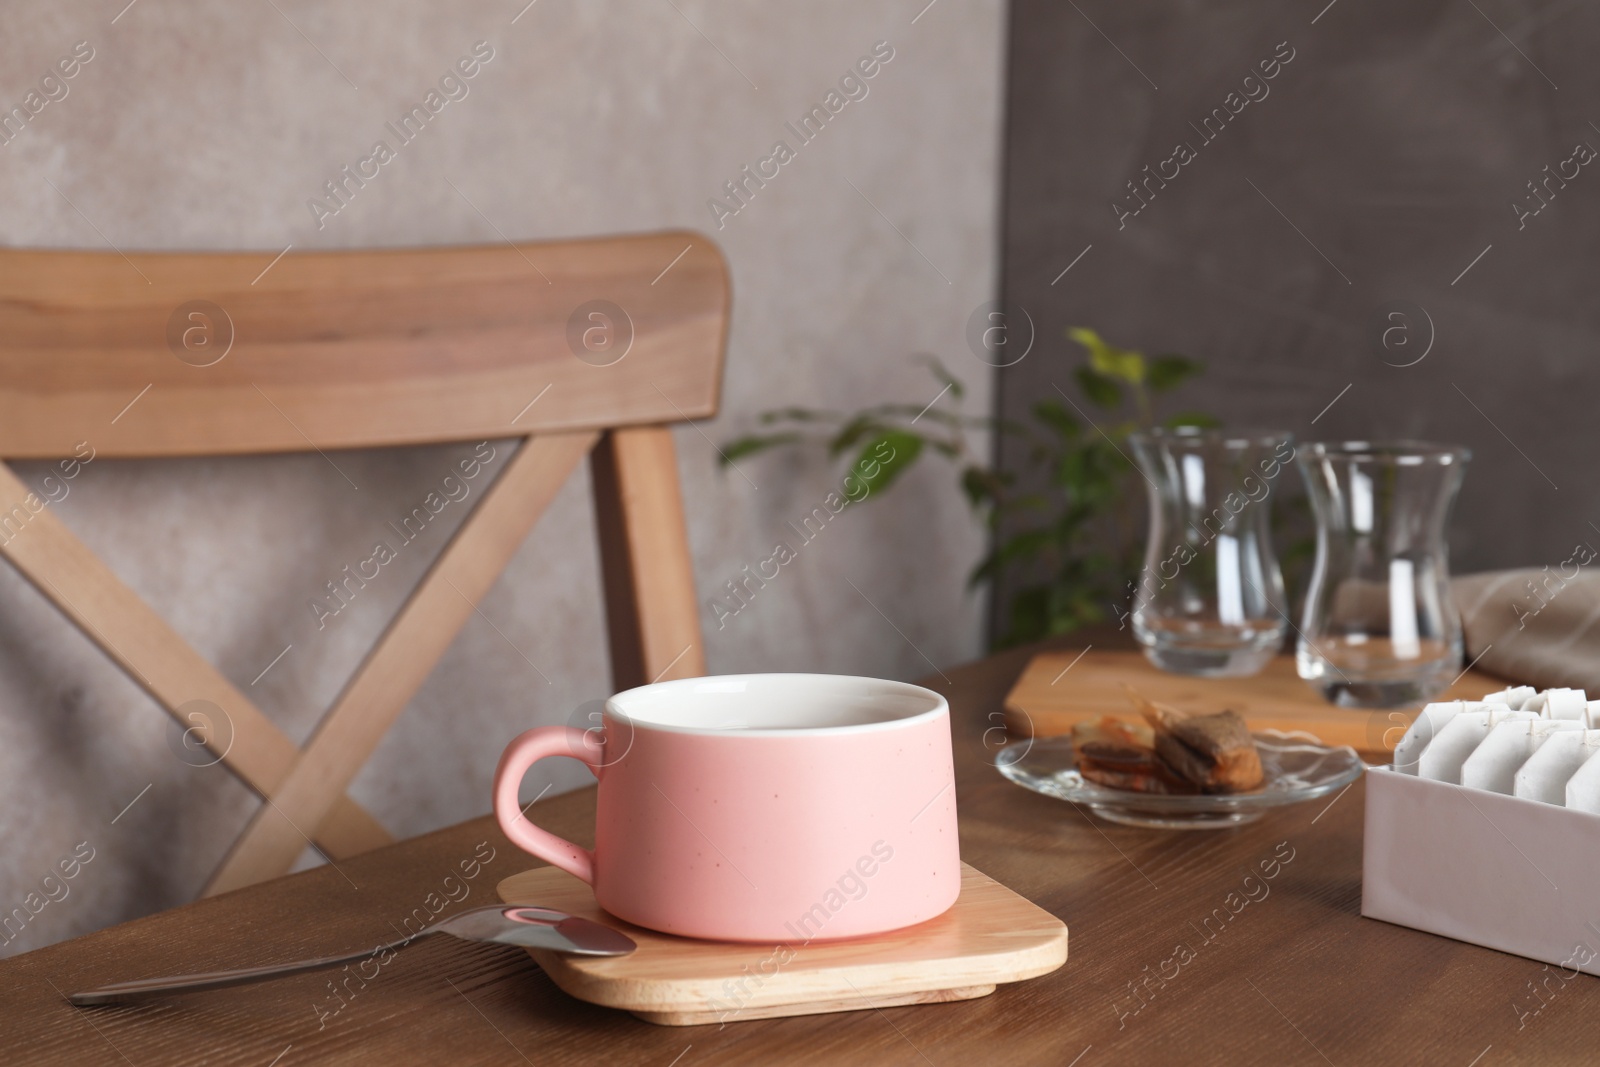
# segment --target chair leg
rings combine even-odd
[[[665,679],[703,676],[706,669],[678,471],[671,429],[662,425],[609,430],[591,455],[591,471],[604,585],[613,685],[620,690]]]

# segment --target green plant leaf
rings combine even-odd
[[[1075,374],[1078,385],[1088,399],[1098,407],[1108,410],[1118,407],[1122,401],[1122,393],[1121,388],[1116,381],[1099,373],[1090,367],[1084,366],[1076,369]]]
[[[980,417],[964,416],[958,413],[943,411],[925,404],[887,404],[864,410],[860,415],[875,415],[884,418],[898,416],[913,419],[924,419],[930,422],[937,422],[953,428],[968,426],[981,426],[986,429],[991,428],[993,420]]]
[[[1165,425],[1170,428],[1189,427],[1212,429],[1221,427],[1222,423],[1219,418],[1203,412],[1182,412],[1169,417],[1165,421]]]
[[[868,411],[860,413],[851,418],[828,442],[828,450],[830,457],[836,457],[860,442],[870,434],[888,432],[893,428],[882,421],[875,412]]]
[[[1042,513],[1048,509],[1052,502],[1048,497],[1041,493],[1031,493],[1016,497],[1009,501],[1007,505],[1008,510],[1023,513],[1031,512]]]
[[[1054,536],[1051,530],[1042,527],[1024,530],[999,543],[974,569],[969,578],[969,584],[975,584],[995,578],[1006,564],[1016,561],[1032,561],[1053,543]]]
[[[867,443],[858,456],[851,471],[867,486],[869,495],[875,495],[888,489],[903,472],[915,463],[925,443],[919,435],[901,430],[891,429],[883,432]]]
[[[1066,411],[1065,407],[1057,400],[1045,400],[1036,404],[1032,410],[1035,417],[1053,430],[1066,441],[1076,440],[1082,430],[1081,423]]]
[[[1204,371],[1204,363],[1177,354],[1166,354],[1149,359],[1147,367],[1147,382],[1150,389],[1156,392],[1165,392]]]
[[[960,482],[970,506],[976,509],[988,505],[995,505],[1000,502],[1006,483],[998,473],[987,468],[977,465],[970,465],[961,471]]]
[[[1038,638],[1049,632],[1050,598],[1050,589],[1043,585],[1030,585],[1018,590],[1012,602],[1008,629],[997,643],[1000,648],[1010,648]]]
[[[767,450],[771,448],[794,443],[802,439],[800,434],[792,432],[764,435],[749,435],[724,443],[720,450],[719,465],[726,466],[741,458]]]
[[[937,379],[948,387],[951,394],[958,402],[965,396],[965,385],[951,373],[938,358],[932,355],[924,355],[919,358]]]
[[[1144,355],[1139,351],[1119,348],[1108,343],[1094,330],[1074,326],[1067,331],[1068,337],[1083,346],[1088,352],[1091,367],[1101,375],[1122,381],[1133,386],[1140,386],[1145,381],[1146,369]]]
[[[837,413],[797,407],[787,407],[764,412],[759,417],[760,423],[767,424],[782,421],[808,422],[825,421],[837,421],[843,417]]]

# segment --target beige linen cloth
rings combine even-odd
[[[1505,679],[1542,688],[1569,687],[1586,689],[1592,697],[1600,698],[1600,573],[1590,572],[1576,559],[1540,570],[1512,570],[1470,574],[1453,579],[1453,592],[1463,620],[1467,662],[1476,661],[1476,668]]]

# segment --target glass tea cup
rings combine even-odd
[[[1446,690],[1460,670],[1463,646],[1461,621],[1450,590],[1445,526],[1471,454],[1464,447],[1418,442],[1311,443],[1300,448],[1298,463],[1307,483],[1317,527],[1317,551],[1304,606],[1296,658],[1299,675],[1331,702],[1342,706],[1387,708],[1425,702]]]
[[[1150,521],[1144,567],[1136,586],[1132,614],[1133,632],[1150,662],[1168,672],[1209,677],[1249,676],[1260,671],[1281,648],[1287,627],[1281,572],[1270,541],[1269,500],[1279,476],[1295,453],[1288,433],[1246,433],[1188,427],[1135,433],[1129,437],[1138,467],[1149,487]]]

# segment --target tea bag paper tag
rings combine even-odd
[[[1548,690],[1544,694],[1544,705],[1542,713],[1546,718],[1564,720],[1583,720],[1587,699],[1584,689],[1557,688]]]
[[[1572,809],[1594,813],[1600,813],[1600,759],[1586,759],[1583,763],[1567,782],[1564,791],[1565,806]],[[1600,731],[1589,731],[1590,735],[1600,739]]]
[[[1417,775],[1420,757],[1429,744],[1450,721],[1466,707],[1462,701],[1428,703],[1418,715],[1395,748],[1393,755],[1393,767],[1402,773]]]
[[[1517,686],[1485,695],[1482,699],[1487,703],[1503,703],[1513,710],[1523,710],[1525,703],[1536,694],[1536,690],[1530,686]]]
[[[1423,750],[1417,764],[1419,777],[1460,784],[1462,767],[1466,761],[1488,736],[1492,728],[1503,722],[1536,720],[1539,716],[1527,711],[1513,711],[1502,706],[1494,710],[1463,710],[1454,715]]]
[[[1584,727],[1581,722],[1570,720],[1533,719],[1522,721],[1508,719],[1493,726],[1485,739],[1462,764],[1460,781],[1463,786],[1509,795],[1513,793],[1515,773],[1551,735],[1561,732],[1581,731]]]
[[[1551,735],[1515,773],[1513,795],[1558,806],[1565,806],[1568,783],[1600,748],[1600,730],[1561,731]]]

